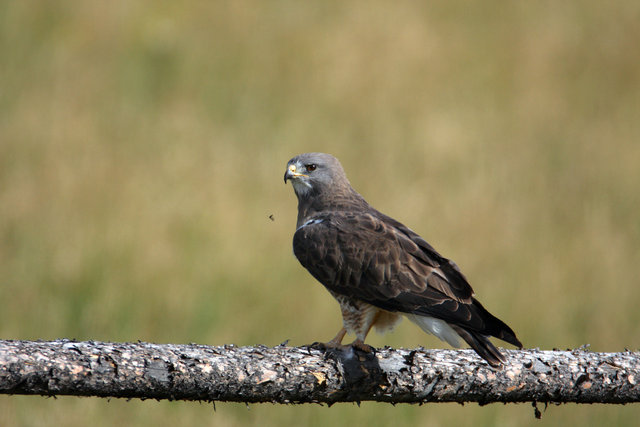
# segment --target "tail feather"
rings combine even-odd
[[[405,313],[410,320],[420,326],[425,332],[430,333],[447,342],[457,348],[459,339],[461,338],[492,366],[497,368],[506,362],[506,358],[492,343],[488,338],[492,336],[509,343],[521,349],[522,345],[511,328],[502,321],[487,311],[474,297],[470,304],[455,304],[459,310],[446,312],[448,318],[443,316],[439,318],[417,313]],[[443,315],[443,311],[437,314]]]
[[[496,368],[501,367],[503,363],[506,363],[506,358],[491,342],[486,335],[464,329],[462,327],[455,325],[451,325],[454,330],[475,350],[477,354],[488,362],[492,366]]]
[[[477,314],[481,317],[484,324],[484,327],[482,331],[474,331],[475,335],[493,336],[511,344],[521,349],[522,348],[522,344],[516,336],[514,331],[504,322],[493,315],[484,308],[479,301],[473,299],[473,306],[477,309]]]
[[[504,355],[490,342],[489,337],[493,336],[511,344],[521,349],[523,345],[516,336],[514,331],[505,323],[490,313],[483,307],[481,303],[474,298],[473,301],[473,306],[477,315],[482,319],[483,327],[481,330],[472,329],[459,325],[451,325],[454,330],[485,360],[493,367],[499,367],[507,361]]]

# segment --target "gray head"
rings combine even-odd
[[[298,198],[322,193],[327,190],[333,192],[337,190],[343,190],[351,186],[339,161],[331,155],[323,153],[303,153],[289,160],[284,177],[284,181],[291,180],[295,192]]]

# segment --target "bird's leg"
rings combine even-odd
[[[332,340],[327,343],[327,347],[337,348],[337,347],[341,346],[342,341],[346,333],[347,332],[345,328],[343,327]]]
[[[319,342],[315,342],[308,346],[315,349],[320,350],[334,349],[343,347],[342,341],[347,331],[344,327],[343,327],[332,340],[326,343]]]
[[[332,340],[326,343],[315,342],[309,346],[309,347],[321,350],[334,349],[339,349],[347,347],[351,347],[357,349],[366,353],[370,353],[374,352],[374,348],[369,345],[364,343],[364,339],[359,337],[354,340],[351,344],[346,345],[342,344],[342,341],[347,332],[345,328],[343,327]],[[366,337],[366,334],[363,335]]]
[[[350,345],[354,348],[358,349],[366,353],[371,353],[375,350],[373,347],[364,343],[365,339],[372,327],[375,322],[375,317],[377,317],[377,313],[373,320],[365,327],[364,333],[360,333],[356,334],[356,338]]]

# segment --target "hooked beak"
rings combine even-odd
[[[296,171],[297,169],[296,165],[294,164],[290,164],[292,165],[289,165],[286,172],[285,171],[284,180],[285,184],[287,183],[287,179],[295,179],[299,177],[308,177],[308,175],[303,174]]]

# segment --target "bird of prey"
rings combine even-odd
[[[304,153],[289,160],[283,180],[291,180],[298,201],[298,212],[296,229],[293,239],[293,251],[299,261],[332,295],[340,303],[344,326],[326,346],[339,347],[346,333],[352,333],[356,337],[351,345],[367,351],[372,349],[363,342],[372,327],[381,332],[389,330],[404,316],[424,330],[458,348],[460,337],[493,367],[499,367],[507,360],[488,338],[493,336],[521,348],[522,344],[509,326],[491,314],[475,299],[473,290],[456,264],[441,255],[419,235],[401,223],[375,209],[351,186],[339,161],[331,155],[322,153]]]

